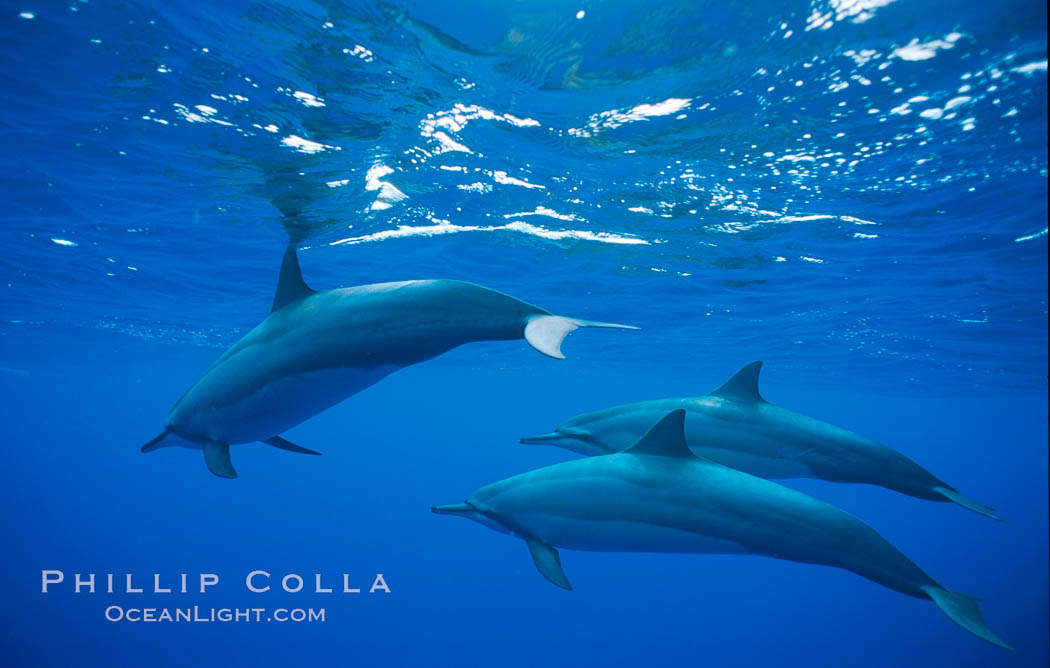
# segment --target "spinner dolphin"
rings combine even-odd
[[[553,584],[571,590],[556,548],[606,552],[730,553],[765,555],[786,560],[843,568],[903,594],[933,601],[945,615],[968,631],[997,646],[1008,648],[986,625],[975,598],[942,587],[872,528],[841,509],[779,484],[695,456],[685,442],[685,411],[679,408],[666,415],[633,446],[620,453],[573,460],[518,475],[478,489],[461,504],[433,507],[434,513],[458,515],[525,540],[538,570]]]
[[[229,445],[259,441],[292,452],[320,454],[287,441],[278,435],[400,369],[429,359],[464,344],[477,341],[526,339],[537,351],[554,358],[563,358],[560,347],[565,335],[580,327],[636,328],[558,316],[504,294],[474,284],[452,280],[420,280],[360,286],[317,292],[304,283],[295,248],[290,245],[285,253],[270,315],[228,350],[185,393],[171,409],[163,432],[142,447],[143,453],[171,445],[202,449],[209,470],[222,478],[238,477],[230,459]]]
[[[521,443],[554,445],[587,455],[619,452],[632,445],[662,416],[678,408],[686,410],[686,441],[697,455],[766,479],[813,478],[836,482],[865,483],[884,487],[919,498],[936,501],[951,501],[979,514],[999,520],[992,509],[965,496],[903,454],[883,444],[850,431],[769,403],[759,394],[758,381],[762,362],[753,362],[742,369],[719,388],[704,396],[644,401],[579,415],[568,420],[551,433],[521,439]]]

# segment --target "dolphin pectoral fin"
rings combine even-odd
[[[996,646],[1013,651],[1013,648],[998,638],[985,622],[980,609],[977,604],[977,598],[967,594],[947,590],[935,585],[921,587],[943,613],[960,626],[980,638]]]
[[[933,490],[947,499],[965,508],[977,513],[995,520],[1004,521],[1002,518],[996,515],[993,509],[971,499],[952,489],[941,486],[936,486]]]
[[[229,444],[221,441],[208,440],[203,443],[203,450],[206,463],[210,471],[217,476],[230,479],[238,478],[238,474],[233,467],[230,459]]]
[[[165,430],[145,444],[140,448],[141,452],[146,453],[151,452],[163,446],[162,442],[170,433],[168,429]]]
[[[590,327],[632,329],[639,329],[632,326],[597,322],[552,315],[537,315],[530,318],[525,328],[524,335],[528,343],[539,352],[550,357],[558,359],[564,359],[560,347],[566,335],[580,327]]]
[[[321,455],[322,453],[299,446],[279,436],[274,436],[262,442],[277,448],[288,451],[297,453],[315,455]]]
[[[526,537],[526,541],[535,565],[540,573],[549,581],[559,587],[568,590],[573,590],[561,566],[559,554],[555,548],[534,538]]]

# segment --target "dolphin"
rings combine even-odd
[[[554,358],[564,358],[560,348],[565,335],[580,327],[637,328],[563,317],[485,287],[454,280],[419,280],[359,286],[326,291],[314,291],[304,282],[294,245],[289,245],[284,256],[270,315],[221,356],[171,408],[163,432],[140,448],[144,453],[169,445],[201,449],[210,472],[225,479],[238,477],[230,459],[229,445],[259,441],[292,452],[319,454],[283,439],[279,434],[370,386],[394,371],[429,359],[461,345],[475,341],[524,339],[539,352]]]
[[[622,451],[634,443],[664,414],[679,407],[687,411],[686,440],[695,453],[713,461],[764,478],[815,478],[830,481],[874,484],[923,499],[956,503],[972,511],[994,519],[999,519],[992,509],[965,496],[906,456],[883,444],[825,422],[767,403],[758,392],[758,380],[762,362],[756,361],[744,367],[719,388],[704,396],[644,401],[579,415],[568,420],[552,433],[520,439],[521,443],[556,445],[588,456]]]
[[[477,489],[464,503],[432,507],[434,513],[458,515],[525,540],[538,571],[556,586],[571,590],[556,548],[609,552],[744,553],[843,568],[896,591],[919,598],[932,600],[948,617],[968,631],[997,646],[1011,649],[987,627],[974,597],[943,588],[869,526],[841,509],[779,484],[693,455],[686,443],[685,410],[679,408],[666,415],[633,446],[620,453],[568,461],[512,477]]]

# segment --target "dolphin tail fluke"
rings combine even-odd
[[[151,452],[163,446],[162,442],[170,433],[168,429],[165,430],[145,444],[140,448],[141,452],[146,453]]]
[[[947,499],[967,509],[995,520],[1004,521],[996,514],[993,509],[969,498],[954,490],[943,486],[938,486],[933,489]]]
[[[573,590],[561,566],[559,554],[555,548],[534,538],[525,538],[535,565],[540,573],[549,581],[559,587],[568,590]]]
[[[210,471],[217,476],[224,478],[233,479],[239,477],[230,460],[229,444],[221,441],[208,440],[203,443],[203,451],[206,463]]]
[[[566,335],[578,328],[583,327],[617,328],[622,329],[639,329],[634,326],[597,322],[552,315],[538,315],[531,318],[526,326],[524,334],[526,339],[531,346],[541,353],[550,357],[558,359],[564,359],[560,347]]]
[[[299,446],[279,436],[274,436],[262,442],[277,448],[288,451],[302,454],[321,455],[322,453]]]
[[[953,621],[969,632],[986,641],[1001,648],[1013,651],[1013,648],[998,638],[985,622],[977,602],[977,598],[967,594],[947,590],[935,585],[921,587],[936,605]]]

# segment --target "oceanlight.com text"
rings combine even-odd
[[[326,608],[218,608],[201,606],[145,608],[112,605],[105,608],[104,614],[107,621],[117,623],[287,623],[314,623],[326,621]]]

